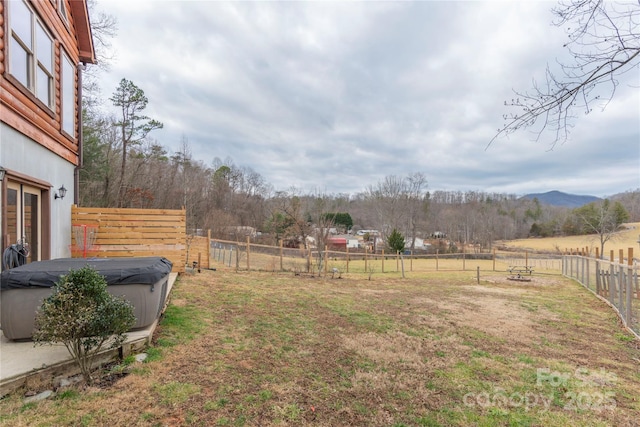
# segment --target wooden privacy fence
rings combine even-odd
[[[187,243],[187,265],[192,266],[197,266],[197,268],[209,269],[210,267],[211,250],[210,239],[210,229],[207,236],[196,236],[188,235],[186,239]]]
[[[639,267],[634,262],[631,248],[629,252],[628,262],[624,265],[622,257],[619,262],[610,261],[578,255],[567,255],[563,257],[563,274],[576,280],[599,297],[607,302],[614,308],[625,325],[640,336],[640,290]]]
[[[185,232],[186,220],[186,210],[111,208],[94,208],[78,207],[74,205],[71,212],[72,232],[72,239],[71,252],[73,257],[136,257],[159,256],[169,259],[173,264],[173,272],[184,272],[186,261],[186,236]]]

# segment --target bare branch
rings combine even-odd
[[[505,106],[517,108],[518,112],[503,115],[504,123],[488,144],[487,149],[497,138],[509,135],[519,130],[539,126],[535,132],[537,141],[547,130],[556,133],[550,149],[553,149],[558,142],[564,142],[568,139],[573,123],[581,109],[586,115],[592,112],[593,102],[603,100],[602,109],[606,107],[615,94],[619,83],[618,77],[640,67],[640,2],[617,3],[600,0],[573,0],[568,2],[562,2],[552,12],[559,18],[553,23],[558,26],[572,25],[567,27],[569,42],[564,45],[574,60],[574,63],[559,63],[560,71],[558,75],[548,66],[545,75],[545,83],[541,86],[534,80],[532,90],[523,92],[514,91],[517,97],[509,102],[505,102]],[[594,90],[607,86],[608,94],[603,98]]]

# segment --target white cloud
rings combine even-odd
[[[250,2],[108,0],[98,5],[118,18],[120,30],[114,45],[119,58],[103,81],[103,93],[110,94],[123,76],[142,87],[150,101],[147,114],[165,123],[164,129],[153,134],[159,143],[177,149],[183,136],[188,139],[195,157],[206,161],[230,157],[239,165],[251,167],[279,190],[290,187],[356,193],[389,175],[425,172],[431,189],[481,190],[522,194],[554,189],[602,196],[640,187],[637,157],[640,114],[639,89],[620,86],[615,99],[603,113],[596,111],[578,120],[571,141],[549,152],[548,140],[532,142],[533,135],[523,132],[495,141],[489,149],[484,149],[502,123],[503,101],[512,97],[512,88],[528,89],[533,77],[542,78],[547,65],[563,55],[564,32],[551,25],[550,2]],[[617,148],[611,149],[610,138],[617,138]]]

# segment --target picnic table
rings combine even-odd
[[[532,267],[526,266],[511,266],[509,267],[508,267],[507,271],[512,274],[527,274],[531,275],[534,271]]]
[[[512,275],[507,279],[517,281],[530,282],[532,278],[528,277],[526,278],[522,275],[527,275],[531,276],[533,272],[533,268],[528,266],[511,266],[506,270]]]

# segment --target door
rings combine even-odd
[[[27,262],[37,261],[41,259],[41,238],[42,228],[41,221],[42,215],[41,194],[41,190],[35,187],[10,181],[7,186],[7,207],[6,211],[7,219],[7,232],[9,240],[6,244],[9,245],[20,242],[28,244],[29,249],[29,253],[27,257]]]

